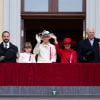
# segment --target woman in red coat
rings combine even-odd
[[[63,41],[63,43],[64,49],[60,48],[58,44],[56,36],[52,34],[51,36],[55,41],[55,45],[57,52],[59,55],[61,59],[61,63],[77,63],[77,55],[76,51],[71,48],[72,44],[72,42],[71,38],[65,38]]]

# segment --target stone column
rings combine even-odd
[[[3,29],[3,0],[0,0],[0,43],[2,40],[1,36]]]
[[[20,50],[20,30],[21,26],[20,28],[21,19],[20,15],[21,11],[20,7],[21,9],[21,0],[4,0],[4,30],[6,30],[10,32],[11,36],[11,42],[12,42],[16,45],[17,45]]]
[[[96,37],[100,38],[100,0],[86,0],[87,2],[86,1],[87,6],[85,7],[87,7],[87,11],[85,12],[87,12],[86,17],[86,27],[90,27],[88,26],[93,27],[94,27],[94,28],[96,32]]]

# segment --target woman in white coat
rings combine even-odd
[[[36,37],[37,43],[33,51],[34,54],[39,56],[37,58],[37,63],[52,63],[56,62],[56,49],[54,45],[49,42],[50,36],[50,32],[45,30],[41,33],[41,35],[40,37],[37,33]],[[41,42],[42,39],[42,44]]]

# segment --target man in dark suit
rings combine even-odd
[[[16,60],[18,52],[18,48],[10,42],[10,33],[8,31],[4,31],[2,34],[2,39],[3,41],[0,45],[0,62],[16,62]]]
[[[100,46],[99,42],[100,44],[100,39],[96,38],[95,37],[95,32],[93,28],[89,27],[89,29],[88,27],[86,31],[87,33],[87,39],[81,40],[79,44],[78,53],[78,58],[79,62],[100,62]]]

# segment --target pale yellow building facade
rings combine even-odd
[[[0,0],[0,43],[2,41],[1,34],[3,30],[3,0]]]

